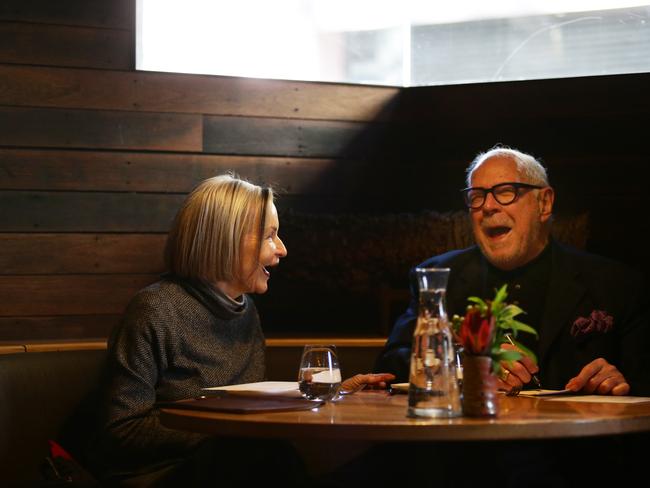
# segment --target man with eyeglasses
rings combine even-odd
[[[467,169],[467,187],[461,191],[469,213],[476,245],[464,250],[456,250],[426,260],[417,267],[451,267],[446,299],[448,314],[464,315],[468,296],[492,297],[503,284],[508,284],[508,300],[517,303],[526,313],[521,320],[535,328],[540,335],[520,334],[516,339],[537,354],[538,364],[527,358],[504,365],[504,373],[499,380],[499,386],[506,391],[534,385],[531,381],[536,374],[544,388],[570,390],[596,394],[625,395],[650,395],[650,383],[648,370],[650,347],[648,338],[647,299],[640,275],[611,260],[578,251],[560,244],[549,237],[555,193],[549,184],[545,168],[532,156],[506,147],[496,147],[477,156]],[[417,318],[417,291],[413,283],[411,302],[408,309],[397,321],[377,362],[377,370],[395,373],[398,381],[407,381],[413,328]]]
[[[549,237],[555,193],[549,184],[545,168],[532,156],[506,147],[496,147],[477,156],[467,169],[467,187],[461,191],[469,213],[476,245],[466,249],[451,251],[424,261],[418,267],[451,267],[446,298],[448,315],[465,313],[468,296],[493,297],[496,289],[508,283],[508,301],[517,302],[527,313],[521,320],[535,328],[540,335],[520,334],[516,339],[536,353],[538,364],[526,359],[503,366],[507,372],[498,382],[504,391],[527,386],[536,374],[543,388],[566,389],[588,393],[618,395],[650,395],[650,348],[648,336],[647,299],[640,275],[613,261],[566,247]],[[441,478],[440,486],[479,486],[486,483],[486,472],[498,486],[613,486],[645,475],[643,455],[648,438],[640,436],[621,443],[608,438],[598,439],[536,442],[448,443],[439,451],[399,445],[393,454],[404,457],[410,467],[417,463],[412,459],[421,459],[425,471],[433,473],[432,462],[439,461],[439,473],[453,473],[448,483]],[[395,373],[397,382],[408,382],[412,335],[418,312],[418,297],[415,282],[411,280],[411,301],[405,313],[399,317],[377,362],[375,370]]]

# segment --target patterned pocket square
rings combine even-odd
[[[578,317],[574,322],[571,328],[571,334],[576,338],[596,333],[607,333],[613,328],[614,318],[605,311],[597,310],[591,312],[590,317]]]

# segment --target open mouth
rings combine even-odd
[[[268,271],[266,267],[262,266],[261,268],[265,276],[270,277],[270,272]]]
[[[484,230],[485,234],[490,238],[496,238],[504,236],[510,232],[511,228],[507,226],[495,226],[491,227],[486,227]]]

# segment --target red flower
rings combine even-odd
[[[494,318],[488,309],[485,316],[482,315],[478,307],[470,307],[464,317],[460,327],[459,335],[460,342],[467,353],[477,355],[488,355],[490,352],[493,332],[494,330]]]

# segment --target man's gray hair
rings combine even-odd
[[[472,175],[476,168],[487,159],[497,156],[509,158],[515,161],[519,174],[524,177],[526,183],[543,186],[549,186],[549,183],[546,169],[537,159],[530,155],[506,146],[496,146],[485,152],[478,154],[466,170],[466,183],[470,188]]]

